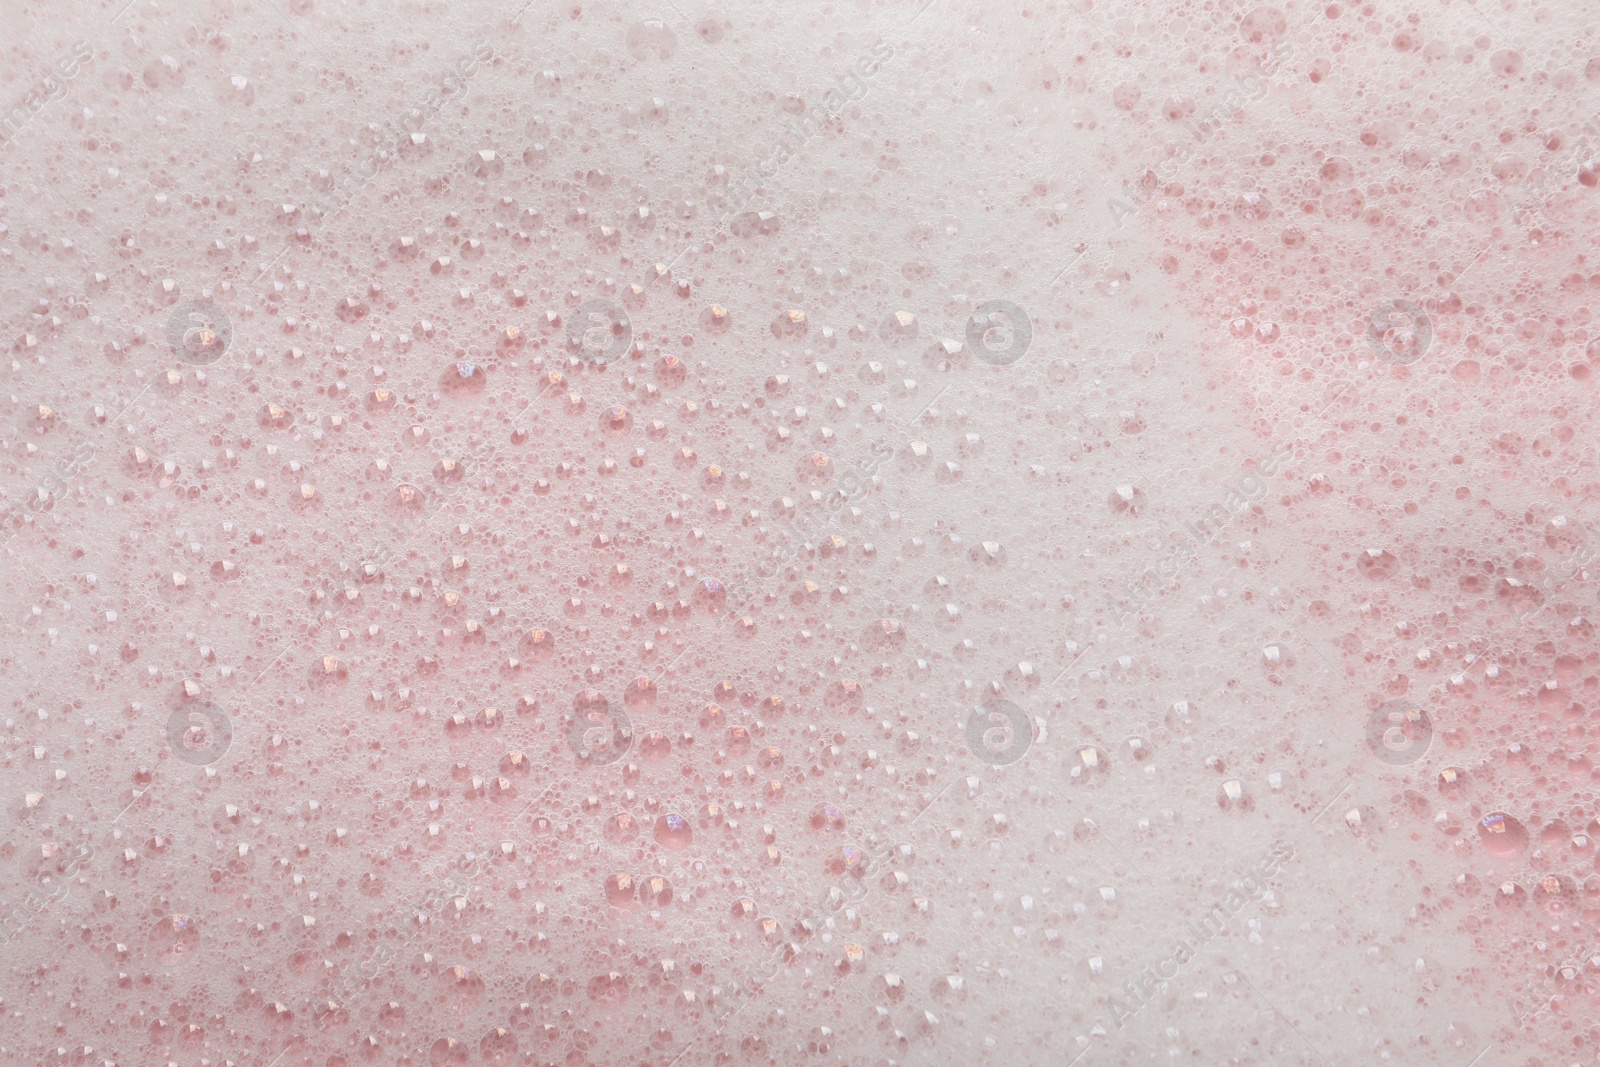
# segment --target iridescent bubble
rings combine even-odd
[[[600,425],[603,430],[619,436],[627,434],[633,424],[633,417],[627,408],[620,405],[612,405],[603,410],[600,415]]]
[[[705,611],[716,612],[724,606],[726,599],[726,591],[723,585],[719,580],[712,578],[707,578],[696,582],[694,589],[694,597],[697,604]]]
[[[342,660],[332,655],[324,655],[315,658],[308,672],[309,683],[315,688],[335,688],[343,686],[348,681],[348,668]]]
[[[732,326],[732,316],[728,309],[718,304],[713,304],[703,310],[700,317],[700,323],[706,329],[714,333],[724,333]]]
[[[286,408],[272,403],[266,403],[258,410],[257,419],[258,424],[264,428],[279,430],[287,429],[293,425],[295,420],[293,413]]]
[[[668,849],[679,850],[689,847],[693,837],[691,824],[684,816],[674,813],[668,813],[657,817],[654,828],[654,837],[657,842]]]
[[[842,831],[845,826],[845,819],[842,809],[832,803],[824,803],[814,808],[810,819],[812,828],[819,831]]]
[[[1519,855],[1526,850],[1529,843],[1529,835],[1526,829],[1517,819],[1503,812],[1491,812],[1480,819],[1478,826],[1479,839],[1490,853],[1497,856],[1508,857]]]
[[[440,380],[441,389],[445,394],[455,396],[475,396],[481,394],[487,386],[487,374],[483,365],[467,360],[458,360],[451,363],[442,374]]]
[[[790,339],[802,337],[806,334],[808,328],[807,317],[804,311],[792,309],[784,312],[774,319],[770,328],[774,336],[783,339]]]
[[[148,944],[153,961],[160,967],[174,967],[188,961],[199,947],[201,940],[197,924],[190,915],[174,914],[161,919],[151,929],[148,936]]]
[[[870,865],[867,854],[857,846],[846,844],[827,854],[825,869],[830,876],[837,877],[846,876],[856,878],[863,877]]]

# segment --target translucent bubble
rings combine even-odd
[[[292,426],[295,420],[293,415],[287,408],[271,403],[266,403],[259,409],[257,417],[258,424],[265,428],[277,430],[283,430]]]
[[[480,395],[487,386],[487,373],[481,365],[468,360],[458,360],[450,364],[440,377],[441,390],[448,395],[466,397]]]
[[[595,976],[588,982],[587,991],[590,999],[604,1004],[618,1004],[627,998],[630,986],[628,979],[621,973],[613,971]]]
[[[656,378],[664,388],[676,388],[682,385],[687,378],[688,369],[679,357],[669,354],[665,354],[656,361],[655,368]]]
[[[813,809],[810,821],[813,829],[821,831],[843,831],[845,824],[844,815],[842,809],[831,803],[820,804]]]
[[[484,979],[473,969],[459,965],[446,968],[437,979],[441,1005],[447,1013],[458,1017],[472,1014],[483,1000],[486,990]]]
[[[626,435],[633,425],[633,417],[626,407],[619,405],[613,405],[602,411],[600,415],[600,425],[603,430],[619,436]]]
[[[654,828],[654,839],[668,849],[679,850],[689,847],[693,839],[692,828],[688,820],[676,813],[668,813],[657,817]]]
[[[633,840],[638,836],[639,830],[637,822],[631,814],[625,813],[618,813],[608,818],[603,827],[603,834],[606,840],[614,844],[624,844]]]
[[[1251,810],[1254,806],[1253,800],[1246,790],[1243,782],[1235,777],[1223,782],[1219,787],[1217,795],[1218,806],[1224,810],[1245,811]]]
[[[198,926],[190,915],[174,914],[161,919],[151,928],[147,940],[153,961],[160,967],[174,967],[188,961],[201,945],[201,939]]]
[[[1100,748],[1091,745],[1077,748],[1070,755],[1067,765],[1067,776],[1070,783],[1077,785],[1098,785],[1104,782],[1110,774],[1111,763],[1106,753]]]
[[[1479,819],[1478,835],[1485,848],[1493,855],[1507,857],[1519,855],[1526,850],[1529,843],[1529,833],[1517,819],[1503,812],[1492,812]]]
[[[1020,306],[1004,300],[992,300],[978,305],[968,319],[966,331],[967,347],[978,362],[993,366],[1009,366],[1022,359],[1031,346],[1033,331],[1031,320]]]
[[[604,885],[604,892],[607,902],[613,907],[625,910],[633,907],[637,901],[637,886],[632,876],[624,873],[617,873],[606,877]]]
[[[639,901],[645,908],[656,909],[665,907],[671,903],[673,898],[673,890],[668,878],[658,875],[652,875],[643,879],[638,888]]]
[[[670,59],[676,51],[676,36],[663,19],[652,17],[637,22],[628,30],[625,41],[629,53],[636,59],[643,60],[651,57],[663,61]]]
[[[628,685],[624,692],[624,700],[628,707],[637,710],[653,708],[657,700],[657,686],[653,679],[641,676],[635,679]]]
[[[429,1047],[428,1058],[429,1067],[457,1067],[469,1063],[469,1047],[463,1042],[451,1037],[442,1037],[435,1040]]]
[[[523,635],[522,644],[524,652],[532,663],[546,663],[554,656],[555,646],[555,639],[549,631],[537,627],[528,631]]]
[[[881,653],[896,651],[904,647],[906,639],[904,628],[898,620],[890,619],[880,619],[863,630],[862,643],[863,647]]]
[[[184,363],[207,367],[222,358],[231,347],[232,335],[231,319],[221,307],[210,301],[191,301],[176,306],[166,322],[166,339],[170,348]]]
[[[1390,579],[1398,573],[1399,560],[1386,549],[1368,548],[1358,554],[1356,560],[1357,569],[1364,576],[1374,581]]]
[[[518,1042],[513,1033],[505,1027],[496,1027],[482,1037],[479,1044],[480,1054],[483,1062],[498,1067],[507,1067],[517,1061]]]

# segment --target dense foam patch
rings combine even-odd
[[[0,311],[9,332],[0,467],[5,752],[0,753],[1,1059],[16,1063],[306,1065],[892,1063],[1590,1063],[1600,1038],[1593,562],[1600,526],[1595,397],[1600,48],[1578,7],[1172,4],[674,6],[118,2],[19,7],[0,69],[13,105],[0,121]]]

